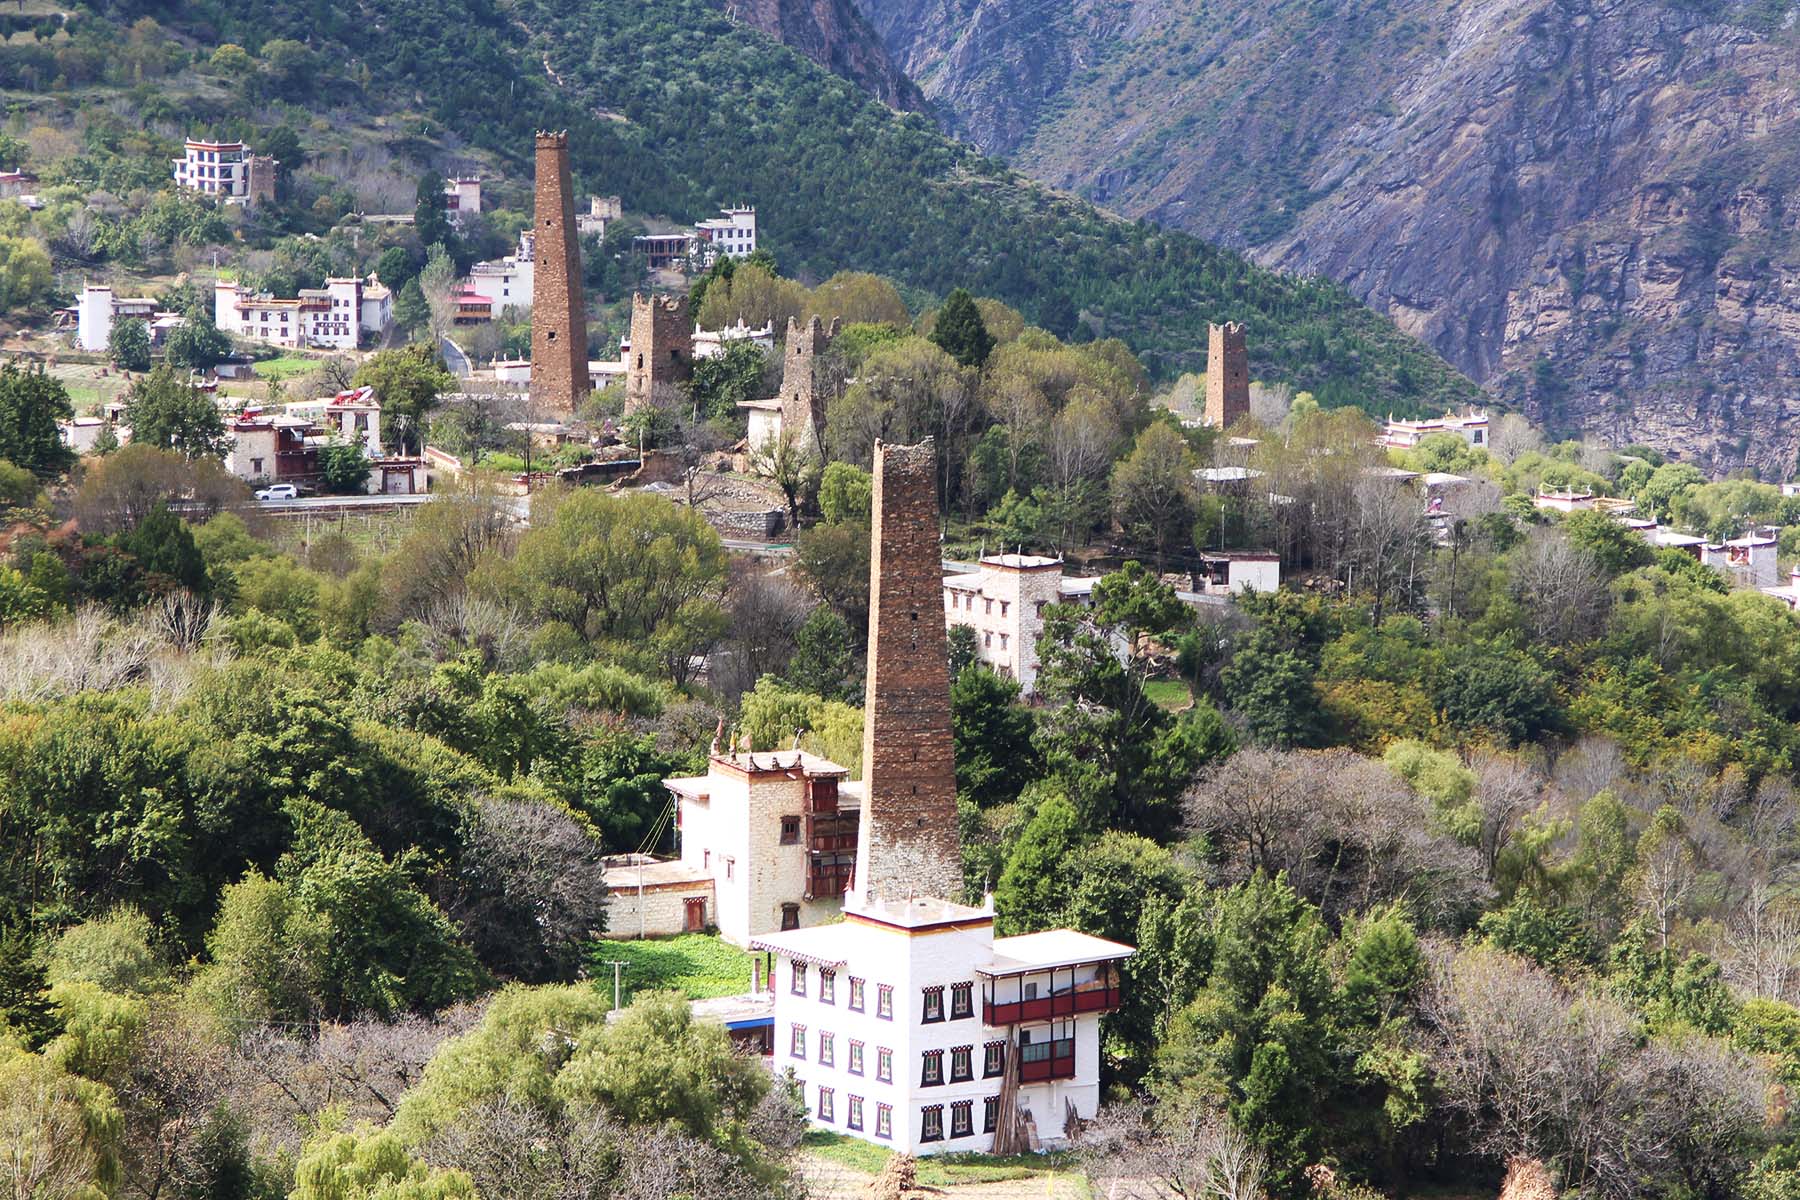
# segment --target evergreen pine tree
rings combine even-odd
[[[0,929],[0,1027],[5,1027],[21,1039],[28,1049],[37,1050],[60,1033],[60,1024],[47,996],[47,982],[43,965],[35,952],[35,945],[29,932],[21,927]]]
[[[994,339],[987,329],[973,298],[965,288],[954,289],[938,313],[930,340],[963,365],[979,367],[985,363],[995,344]]]

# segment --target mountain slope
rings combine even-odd
[[[1800,408],[1789,382],[1800,368],[1800,295],[1785,282],[1800,264],[1800,228],[1785,198],[1800,175],[1797,43],[1790,0],[1676,3],[1671,0],[1390,0],[1319,4],[1293,0],[864,0],[872,24],[952,123],[1039,179],[1242,248],[1266,264],[1331,276],[1540,420],[1676,450],[1719,470],[1745,465],[1785,474],[1800,449]]]
[[[850,0],[725,0],[726,13],[796,50],[823,67],[851,81],[892,108],[916,112],[926,106],[922,92],[890,58],[883,41]]]

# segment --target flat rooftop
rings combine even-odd
[[[658,860],[649,862],[605,866],[604,881],[609,891],[619,892],[687,887],[711,883],[712,877],[710,872],[678,860]]]
[[[993,944],[994,960],[976,969],[978,973],[991,976],[1051,969],[1125,958],[1136,952],[1131,946],[1071,930],[1059,929],[996,939]]]

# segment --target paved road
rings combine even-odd
[[[468,379],[473,373],[472,362],[466,354],[453,340],[446,336],[441,338],[442,354],[448,369],[459,378]]]

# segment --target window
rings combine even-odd
[[[864,1042],[853,1039],[849,1042],[848,1072],[852,1074],[859,1075],[864,1074]]]
[[[1004,1057],[1005,1041],[992,1041],[985,1044],[983,1077],[990,1078],[1001,1075],[1004,1068]]]
[[[957,1082],[967,1081],[973,1078],[972,1069],[972,1046],[965,1045],[953,1048],[951,1054],[951,1082]]]
[[[710,869],[710,849],[706,850],[703,850],[703,869]]]
[[[821,1003],[830,1004],[835,1004],[835,971],[821,967],[819,971],[819,999]]]
[[[990,598],[984,598],[984,614],[991,615],[993,606],[993,600]]]
[[[921,1086],[934,1086],[943,1084],[943,1050],[923,1051],[922,1058]]]
[[[848,1129],[858,1131],[863,1130],[863,1097],[850,1094],[847,1098],[847,1106],[846,1125]]]
[[[800,840],[800,818],[796,816],[783,816],[780,822],[780,844],[786,845],[797,844]]]
[[[878,985],[877,1016],[882,1019],[892,1020],[893,1014],[893,988],[889,985]]]
[[[724,860],[725,874],[726,881],[730,881],[734,879],[734,873],[735,859],[727,856]]]
[[[781,917],[780,930],[786,930],[799,929],[799,905],[795,903],[783,903],[781,907]]]
[[[1004,650],[1008,648],[1009,638],[1009,634],[1005,633],[1000,633],[1001,647]]]
[[[817,1119],[826,1122],[834,1121],[834,1089],[822,1086],[818,1088]]]
[[[865,980],[852,976],[849,980],[849,993],[848,1006],[852,1011],[863,1012],[865,1007]]]
[[[964,1100],[952,1103],[951,1110],[952,1117],[950,1137],[954,1138],[967,1137],[973,1134],[972,1108],[973,1100]]]
[[[940,986],[923,988],[923,1008],[922,1021],[927,1023],[944,1021],[944,988]]]
[[[892,1050],[885,1047],[878,1047],[877,1078],[879,1082],[892,1083]]]
[[[989,630],[983,633],[983,643],[984,647],[991,647],[993,634]]]
[[[958,1019],[967,1018],[973,1016],[972,995],[972,983],[965,982],[952,985],[951,1019]]]
[[[1001,604],[1001,614],[1004,618],[1009,614],[1010,602],[1002,599]]]
[[[884,1103],[878,1103],[876,1118],[876,1136],[882,1138],[892,1138],[892,1110],[891,1105]]]
[[[835,1034],[822,1031],[818,1036],[818,1061],[820,1065],[829,1066],[835,1066]]]
[[[921,1111],[922,1118],[920,1140],[925,1141],[943,1140],[943,1105],[927,1105]]]
[[[807,993],[807,965],[800,962],[793,962],[791,969],[791,994],[804,997]]]
[[[793,1024],[791,1030],[790,1054],[795,1058],[802,1059],[806,1058],[806,1026],[799,1024]]]
[[[987,1096],[984,1101],[983,1133],[993,1133],[996,1129],[999,1100],[999,1096]]]

